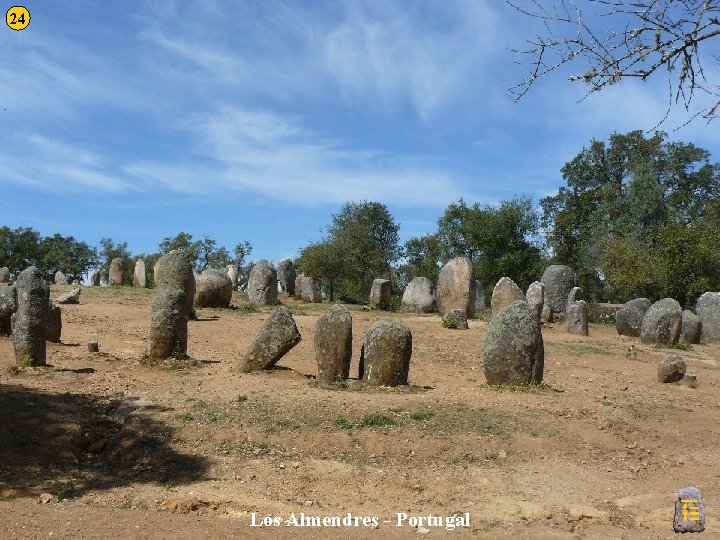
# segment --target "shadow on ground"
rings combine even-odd
[[[138,483],[166,483],[176,485],[193,481],[202,477],[209,465],[203,457],[181,454],[172,448],[174,429],[123,402],[86,394],[51,394],[14,385],[0,385],[0,499],[38,495],[46,491],[62,499],[81,495],[89,490],[106,489]]]

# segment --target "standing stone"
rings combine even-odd
[[[680,489],[677,494],[677,498],[675,502],[675,509],[673,521],[673,529],[675,533],[697,533],[705,531],[705,508],[703,499],[699,489],[693,486]]]
[[[553,320],[563,319],[565,310],[567,298],[572,288],[578,285],[578,279],[576,274],[570,267],[563,265],[551,265],[546,268],[541,279],[545,286],[545,301],[548,305],[550,314]]]
[[[17,310],[17,294],[15,286],[5,285],[0,285],[0,335],[7,336],[11,336],[11,317]]]
[[[158,272],[160,265],[160,259],[157,259],[153,267],[153,283],[157,288],[158,284]]]
[[[651,305],[645,314],[641,325],[640,338],[642,343],[650,344],[652,343],[666,345],[671,345],[677,341],[680,335],[682,316],[682,310],[680,304],[675,300],[671,298],[665,298]]]
[[[502,277],[495,286],[491,298],[491,307],[493,316],[494,316],[517,300],[521,300],[525,301],[525,296],[522,291],[512,279],[508,277]]]
[[[435,306],[435,289],[431,280],[425,277],[416,277],[407,285],[403,294],[401,302],[401,310],[406,312],[425,313],[433,311]]]
[[[81,288],[73,288],[72,290],[57,297],[57,304],[79,304],[79,299],[81,292]]]
[[[250,272],[248,281],[247,290],[249,302],[254,305],[275,305],[277,302],[278,288],[277,273],[272,263],[265,259],[259,259],[255,264]]]
[[[68,280],[64,273],[63,272],[58,270],[55,274],[54,277],[54,283],[57,285],[68,285]]]
[[[291,296],[295,296],[295,290],[296,272],[293,261],[289,258],[285,258],[280,261],[278,265],[278,278],[280,283],[281,291]]]
[[[231,264],[226,267],[227,274],[231,281],[232,286],[232,290],[237,290],[238,282],[239,271],[237,265]]]
[[[706,292],[697,299],[696,306],[696,311],[701,323],[701,329],[700,342],[705,343],[720,342],[720,292]]]
[[[302,282],[302,300],[311,303],[322,303],[322,297],[321,280],[308,276],[304,276]]]
[[[550,323],[554,322],[552,309],[549,304],[546,302],[542,305],[540,320],[543,323]]]
[[[194,302],[195,307],[202,308],[228,308],[231,302],[233,289],[231,279],[225,270],[211,269],[205,269],[196,282],[196,288]]]
[[[683,310],[682,315],[681,329],[679,342],[688,345],[699,343],[699,339],[701,330],[701,323],[699,317],[689,310]]]
[[[385,310],[389,310],[391,305],[392,289],[391,282],[386,279],[375,279],[372,284],[370,295],[370,307],[374,309]]]
[[[545,303],[545,286],[541,281],[536,281],[531,283],[526,292],[526,300],[532,309],[537,312],[538,319],[541,319],[543,307]]]
[[[137,288],[144,288],[147,286],[146,269],[146,265],[144,259],[140,258],[136,260],[133,278],[133,286]]]
[[[475,280],[475,314],[477,315],[484,310],[486,306],[484,289],[482,284],[479,280]]]
[[[371,385],[386,386],[408,385],[409,368],[412,352],[412,335],[410,329],[403,324],[393,321],[379,321],[370,326],[367,332],[361,352],[361,358],[362,380]]]
[[[657,371],[658,381],[662,383],[670,383],[682,380],[686,372],[686,364],[682,357],[677,355],[673,355],[662,360],[658,365]]]
[[[48,303],[47,310],[45,314],[45,339],[50,342],[59,343],[61,342],[62,327],[62,314],[60,306],[56,305],[50,300]]]
[[[488,325],[484,349],[484,370],[488,385],[523,385],[541,382],[543,378],[544,360],[544,345],[539,321],[533,308],[523,300],[518,300],[492,318]]]
[[[588,316],[587,305],[584,300],[578,300],[569,305],[566,309],[566,320],[568,333],[584,336],[589,336],[588,325]]]
[[[636,298],[623,305],[618,311],[616,315],[616,329],[619,335],[635,337],[639,337],[642,321],[647,311],[652,304],[650,300],[646,298]]]
[[[459,257],[446,262],[439,275],[436,293],[436,298],[439,315],[443,317],[450,309],[461,309],[465,311],[468,318],[473,317],[475,310],[475,282],[471,261],[466,257]]]
[[[155,272],[154,277],[157,288],[167,287],[181,289],[185,294],[185,299],[187,303],[187,311],[191,319],[195,317],[194,307],[195,285],[195,280],[192,261],[189,253],[185,250],[173,250],[160,258],[155,265]]]
[[[17,312],[11,316],[11,324],[16,361],[19,366],[37,366],[46,364],[45,323],[45,315],[48,308],[50,290],[48,284],[43,280],[41,272],[32,266],[21,272],[16,281],[17,301]]]
[[[573,287],[568,294],[566,301],[565,310],[566,313],[574,303],[578,301],[583,300],[583,295],[581,287]]]
[[[445,328],[454,329],[465,330],[469,329],[466,315],[464,311],[459,309],[454,309],[447,312],[443,319],[443,325]]]
[[[116,258],[111,261],[109,272],[109,285],[122,285],[123,281],[124,267],[124,260],[121,258]]]
[[[0,270],[0,284],[6,284],[10,283],[11,278],[10,273],[10,271],[8,267],[1,267]]]
[[[101,275],[99,271],[94,271],[91,275],[90,282],[91,286],[100,286],[101,279]]]
[[[184,291],[180,288],[166,285],[157,289],[152,308],[149,356],[152,359],[164,359],[172,357],[184,358],[187,352],[188,330],[188,321],[189,315],[187,298]]]
[[[276,308],[265,322],[248,350],[240,361],[235,367],[235,371],[246,372],[270,369],[289,351],[300,342],[301,337],[291,313],[287,307],[281,306]]]
[[[302,299],[303,285],[305,276],[302,272],[296,276],[293,297],[296,299]]]
[[[352,355],[352,316],[347,308],[339,304],[333,304],[318,320],[316,324],[314,339],[315,354],[318,367],[317,380],[320,384],[329,384],[348,379]]]

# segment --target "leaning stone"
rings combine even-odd
[[[17,310],[17,294],[15,286],[3,285],[0,288],[0,335],[7,336],[11,336],[11,317]]]
[[[703,499],[700,490],[696,487],[687,487],[679,490],[677,494],[673,523],[673,529],[675,533],[686,533],[703,532],[705,529],[705,508]]]
[[[57,285],[68,285],[68,279],[63,272],[58,270],[55,274],[54,277],[54,283]]]
[[[616,329],[619,335],[635,337],[639,337],[643,318],[645,314],[652,304],[650,300],[646,298],[636,298],[623,305],[618,311],[616,315]]]
[[[567,312],[574,303],[578,301],[583,300],[583,295],[581,287],[573,287],[568,294],[565,307],[565,312]]]
[[[392,290],[391,281],[384,279],[375,279],[372,284],[369,304],[372,309],[389,310],[391,305]]]
[[[545,285],[539,281],[534,281],[528,288],[525,297],[531,308],[537,312],[538,319],[540,319],[542,315],[543,306],[545,303]]]
[[[79,300],[81,292],[81,288],[78,287],[66,293],[60,295],[55,301],[59,304],[79,304]]]
[[[173,250],[161,257],[156,263],[154,277],[155,283],[158,288],[162,288],[167,287],[180,289],[185,293],[185,297],[187,304],[187,313],[189,313],[190,318],[194,318],[195,277],[194,276],[193,264],[190,253],[185,250]]]
[[[680,334],[682,317],[682,310],[680,304],[675,300],[671,298],[665,298],[651,305],[645,314],[641,326],[640,336],[641,342],[648,344],[652,343],[666,345],[671,345],[677,342]]]
[[[444,328],[465,330],[469,329],[468,323],[466,315],[464,311],[459,309],[454,309],[447,312],[443,319],[443,324]]]
[[[403,294],[401,302],[401,310],[405,312],[424,313],[433,311],[435,306],[435,289],[431,280],[425,277],[416,277],[407,285]]]
[[[228,308],[231,302],[233,289],[231,279],[225,270],[212,269],[205,269],[197,280],[194,303],[195,307],[202,308]]]
[[[398,322],[380,321],[370,326],[366,334],[361,353],[362,380],[371,385],[384,386],[408,385],[409,368],[412,352],[412,334],[408,327]]]
[[[147,285],[146,269],[146,265],[144,259],[140,258],[136,260],[133,278],[133,286],[137,288],[145,288]]]
[[[488,326],[485,342],[483,359],[486,380],[489,385],[523,385],[541,382],[543,378],[544,360],[544,345],[539,321],[533,308],[523,300],[518,300],[492,318]]]
[[[303,276],[302,283],[302,300],[311,303],[322,303],[322,292],[320,280],[309,276]]]
[[[329,384],[348,379],[352,355],[352,317],[348,309],[339,304],[333,304],[318,320],[316,324],[314,339],[315,354],[318,367],[317,380],[321,384]]]
[[[552,315],[553,320],[563,319],[566,306],[567,297],[573,287],[578,286],[578,279],[576,274],[570,267],[563,265],[551,265],[546,268],[541,279],[545,286],[545,302],[549,305],[549,309]]]
[[[300,342],[301,337],[291,313],[287,307],[281,306],[276,308],[265,322],[248,350],[240,361],[235,367],[235,371],[246,372],[270,369],[289,351]]]
[[[62,325],[62,314],[60,306],[56,305],[51,301],[49,301],[47,311],[45,315],[45,337],[48,342],[61,343]]]
[[[153,359],[164,359],[172,357],[182,358],[187,354],[188,326],[189,315],[187,299],[185,293],[182,289],[168,286],[157,288],[152,308],[149,357]]]
[[[491,301],[491,307],[493,316],[509,306],[514,302],[518,300],[525,300],[525,296],[522,291],[512,279],[508,277],[502,277],[496,284],[493,290]]]
[[[277,273],[272,263],[265,259],[261,259],[255,263],[250,272],[248,281],[247,290],[249,302],[254,305],[274,305],[277,303],[278,287]]]
[[[720,292],[706,292],[697,299],[696,306],[696,312],[701,322],[701,329],[700,342],[705,343],[720,342]]]
[[[566,321],[568,333],[585,336],[589,336],[588,325],[588,314],[586,302],[584,300],[580,300],[574,302],[566,308]]]
[[[296,272],[293,261],[288,258],[284,258],[278,264],[278,278],[280,283],[281,291],[293,297],[295,293],[295,288]]]
[[[236,290],[238,285],[238,281],[239,273],[238,266],[234,264],[229,264],[226,268],[227,274],[231,281],[233,291]]]
[[[681,329],[679,342],[688,345],[699,343],[701,328],[701,323],[699,317],[689,310],[683,310],[682,315]]]
[[[116,258],[111,261],[109,272],[109,285],[122,285],[123,281],[124,269],[124,260],[121,258]]]
[[[461,309],[465,311],[467,317],[471,318],[475,312],[475,282],[472,264],[467,257],[458,257],[447,262],[443,267],[439,275],[436,293],[438,312],[442,318],[450,309]]]
[[[19,366],[37,366],[46,364],[45,323],[45,317],[48,307],[50,290],[48,284],[43,280],[41,272],[32,266],[21,272],[16,281],[17,299],[17,312],[11,316],[11,324],[16,361]]]

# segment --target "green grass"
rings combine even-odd
[[[423,422],[428,420],[434,416],[433,412],[426,410],[422,410],[420,411],[416,411],[410,414],[410,418],[415,421],[419,422]]]
[[[364,416],[359,424],[364,427],[386,427],[390,426],[395,425],[395,421],[391,418],[385,415],[377,413],[372,413]]]
[[[346,417],[339,414],[334,420],[334,424],[339,427],[343,429],[352,429],[356,424]]]

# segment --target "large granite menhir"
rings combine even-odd
[[[471,318],[475,315],[476,286],[472,264],[467,257],[459,257],[451,260],[446,263],[439,274],[436,292],[436,299],[438,311],[441,317],[445,316],[447,312],[453,309],[460,309],[465,311],[467,318]]]
[[[234,368],[235,371],[242,372],[258,371],[270,369],[289,351],[300,342],[301,336],[289,309],[284,306],[279,306],[272,313],[265,322],[248,350]]]
[[[315,354],[318,368],[317,381],[321,384],[330,384],[348,379],[352,355],[352,316],[346,307],[339,304],[333,304],[318,320],[316,324],[314,339]]]
[[[50,300],[50,289],[37,268],[31,266],[20,273],[16,282],[17,300],[17,312],[11,316],[11,323],[16,363],[20,366],[38,366],[46,364],[46,335],[45,320]]]

